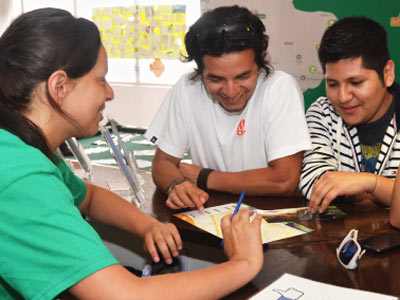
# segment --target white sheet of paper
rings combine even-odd
[[[354,289],[340,287],[311,280],[289,274],[283,274],[280,278],[257,294],[249,299],[254,300],[277,300],[281,299],[290,300],[338,300],[351,299],[374,300],[396,300],[396,297],[390,296]]]

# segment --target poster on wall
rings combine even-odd
[[[165,59],[179,59],[182,48],[186,27],[186,5],[155,5],[143,6],[135,5],[137,6],[119,7],[120,6],[95,8],[92,9],[92,18],[100,30],[102,41],[108,53],[110,58]]]

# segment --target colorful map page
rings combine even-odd
[[[203,212],[196,210],[174,214],[174,216],[193,225],[214,235],[222,239],[222,233],[220,225],[222,219],[225,215],[233,213],[236,203],[231,203],[229,204],[206,208]],[[262,240],[263,243],[267,243],[279,240],[304,234],[312,231],[311,229],[292,222],[290,223],[269,223],[263,219],[261,224]],[[245,204],[241,204],[241,208],[255,209]]]

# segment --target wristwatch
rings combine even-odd
[[[171,181],[167,188],[167,194],[169,195],[175,187],[177,185],[182,183],[187,180],[181,178],[175,178],[175,179]]]

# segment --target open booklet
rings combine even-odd
[[[373,300],[394,300],[399,298],[391,296],[384,295],[360,290],[340,287],[311,280],[289,274],[284,274],[277,280],[261,291],[250,299],[255,300],[303,300],[325,299],[334,300],[352,299]]]
[[[230,203],[228,204],[206,208],[203,212],[196,210],[174,214],[174,216],[193,225],[214,235],[220,238],[223,238],[220,225],[221,220],[225,215],[233,213],[237,203]],[[269,223],[263,219],[261,224],[262,242],[266,243],[279,240],[304,234],[311,232],[313,230],[299,224],[292,222]],[[254,210],[258,210],[242,203],[241,208],[246,208]]]

